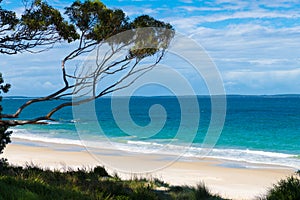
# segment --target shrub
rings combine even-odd
[[[0,172],[7,168],[8,168],[9,164],[7,159],[5,158],[1,158],[0,161]]]
[[[200,199],[198,200],[203,199],[207,199],[211,197],[211,195],[209,190],[204,183],[201,183],[197,185],[195,192],[195,197],[197,200]]]
[[[196,188],[187,186],[167,186],[167,184],[159,180],[151,181],[144,179],[121,180],[108,175],[103,167],[97,167],[91,170],[82,169],[72,170],[62,172],[55,170],[43,169],[38,166],[28,164],[26,167],[19,167],[9,165],[6,160],[3,160],[3,170],[0,170],[0,200],[5,199],[89,199],[96,200],[100,199],[107,200],[156,200],[160,199],[167,200],[194,200],[201,199],[212,200],[223,199],[210,193],[204,184],[199,184]],[[166,190],[156,190],[156,188],[161,186],[165,184]]]
[[[296,174],[278,182],[277,184],[273,186],[273,188],[268,191],[267,195],[263,198],[261,199],[268,200],[299,200],[300,198],[300,181],[299,172],[296,173]]]
[[[10,136],[12,133],[11,131],[7,131],[7,129],[10,127],[1,125],[0,128],[0,153],[1,155],[3,151],[7,144],[11,142],[10,137]],[[10,87],[10,84],[4,84],[4,81],[2,77],[2,75],[0,72],[0,94],[3,93],[7,93]],[[3,108],[0,103],[0,118],[1,120],[1,113]],[[2,96],[0,96],[0,102],[1,104],[2,98]]]
[[[109,175],[107,171],[106,171],[104,167],[97,166],[97,168],[96,166],[93,170],[93,173],[101,177],[108,177]]]
[[[134,200],[142,200],[140,199],[147,200],[158,200],[158,198],[156,194],[151,190],[147,188],[143,187],[139,187],[135,189],[135,190],[131,195],[131,199]]]

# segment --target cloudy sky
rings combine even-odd
[[[159,19],[170,23],[174,26],[175,30],[196,42],[205,50],[216,65],[220,73],[227,94],[291,94],[300,93],[300,5],[298,0],[261,0],[257,1],[223,0],[194,1],[190,0],[158,0],[146,1],[142,0],[134,1],[121,0],[117,1],[105,0],[104,3],[110,8],[122,8],[131,19],[142,14],[147,14]],[[26,53],[15,56],[6,56],[0,55],[0,69],[6,80],[13,85],[9,95],[42,96],[62,86],[59,66],[65,52],[72,49],[61,43],[53,50],[36,55]],[[19,13],[22,9],[22,5],[19,0],[3,0],[1,5],[6,8],[14,10]],[[54,0],[48,0],[49,4],[57,8],[62,9],[66,6],[70,5],[72,1]],[[195,88],[200,87],[196,81],[191,83]],[[193,73],[187,74],[192,80]],[[196,89],[198,94],[202,91]]]

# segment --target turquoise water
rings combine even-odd
[[[86,109],[81,110],[84,117],[74,119],[71,108],[65,108],[53,117],[58,120],[47,125],[27,125],[13,128],[13,138],[19,138],[69,144],[80,144],[84,141],[90,141],[103,147],[109,142],[116,148],[123,150],[144,153],[158,152],[160,153],[181,154],[183,149],[189,148],[183,156],[200,156],[201,148],[209,126],[211,115],[211,104],[209,96],[198,96],[200,119],[194,136],[193,130],[195,127],[190,125],[189,121],[196,119],[197,110],[192,107],[185,111],[181,110],[179,100],[175,97],[131,97],[129,105],[130,116],[135,124],[141,127],[164,121],[163,115],[153,113],[152,120],[149,116],[149,109],[152,105],[159,104],[166,110],[166,120],[161,130],[154,133],[149,129],[140,129],[132,126],[127,118],[119,119],[127,130],[121,130],[113,115],[111,105],[111,98],[107,97],[97,100],[94,107],[90,110]],[[225,125],[214,149],[209,153],[208,157],[221,158],[236,161],[243,161],[255,163],[277,164],[300,169],[300,95],[276,95],[274,96],[228,96]],[[59,100],[38,104],[32,108],[28,108],[20,117],[25,119],[44,114],[51,108],[60,103],[69,100]],[[5,97],[3,101],[4,113],[14,112],[18,106],[25,102],[28,98]],[[93,121],[90,114],[95,107],[97,121]],[[121,106],[117,111],[117,115],[123,112]],[[184,133],[177,134],[179,127]],[[190,101],[188,96],[183,101]],[[120,105],[122,105],[122,98],[120,98]],[[183,117],[186,122],[182,123]]]

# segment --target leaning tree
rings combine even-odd
[[[174,35],[174,30],[170,24],[155,19],[147,15],[141,15],[132,20],[129,19],[121,9],[109,9],[104,4],[97,0],[76,1],[70,6],[65,8],[65,15],[69,18],[67,23],[63,18],[61,14],[55,9],[43,2],[37,0],[25,13],[20,20],[15,21],[16,31],[24,29],[29,31],[23,38],[13,31],[12,25],[7,25],[12,38],[16,37],[17,46],[13,48],[2,48],[3,53],[16,53],[22,51],[34,51],[35,46],[42,45],[47,47],[59,40],[66,40],[77,45],[62,59],[61,68],[64,86],[51,94],[47,96],[30,100],[19,107],[14,114],[0,114],[0,126],[13,126],[29,124],[36,124],[45,123],[45,120],[54,120],[52,115],[64,107],[79,105],[96,99],[113,92],[129,86],[144,74],[155,67],[162,59]],[[32,119],[23,120],[18,118],[23,110],[35,103],[53,100],[78,94],[80,98],[73,100],[67,97],[65,102],[49,110],[47,114],[43,116],[37,116]],[[87,55],[89,52],[96,52],[93,61],[92,66],[85,66],[79,69],[75,66],[73,61]],[[113,76],[118,78],[99,88],[96,86]],[[38,34],[36,38],[30,35],[32,30]],[[15,19],[14,13],[9,14]],[[13,41],[8,41],[4,44],[9,44]]]
[[[0,0],[0,54],[12,55],[26,51],[34,53],[46,50],[53,46],[56,42],[65,40],[71,42],[79,38],[78,37],[74,25],[70,24],[63,20],[60,12],[47,4],[38,0],[29,5],[26,5],[25,10],[21,17],[18,18],[15,12],[3,9],[1,5],[2,0]],[[10,137],[11,131],[6,131],[10,125],[9,123],[1,123],[0,128],[0,155],[8,142],[10,142]],[[5,84],[1,73],[0,76],[0,93],[6,93],[10,87],[10,84]],[[6,117],[1,114],[2,110],[2,106],[0,104],[0,119],[1,121]]]

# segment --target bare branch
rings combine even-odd
[[[70,42],[78,39],[78,46],[62,59],[61,65],[62,75],[64,86],[48,96],[29,100],[18,108],[16,112],[12,114],[0,114],[0,125],[13,126],[29,124],[43,124],[52,117],[57,112],[65,107],[74,106],[89,102],[108,94],[128,87],[150,70],[154,68],[161,60],[165,53],[165,49],[168,47],[172,33],[166,34],[163,28],[173,28],[168,24],[154,19],[146,15],[138,17],[130,23],[122,10],[111,10],[107,8],[100,2],[91,3],[90,1],[80,2],[74,2],[71,7],[66,7],[66,13],[73,24],[69,26],[63,19],[58,11],[40,1],[36,1],[37,4],[32,5],[32,10],[27,10],[20,23],[18,21],[11,25],[0,20],[0,53],[9,54],[13,54],[24,51],[35,52],[39,52],[52,47],[52,45],[61,40],[66,40]],[[39,116],[33,119],[27,120],[9,120],[18,118],[26,108],[35,103],[59,99],[63,97],[71,97],[72,95],[78,97],[73,99],[73,102],[65,102],[58,105],[51,110],[44,116]],[[81,69],[75,68],[74,74],[68,74],[69,68],[69,63],[76,58],[88,54],[97,48],[94,66],[88,69],[83,66]],[[98,85],[109,79],[107,77],[122,77],[106,86],[101,85],[101,91],[96,91]],[[146,58],[153,58],[153,63],[146,66],[140,67],[141,62]],[[123,38],[110,37],[127,30]],[[125,53],[124,57],[114,59],[123,49]],[[107,47],[107,51],[101,55],[99,48]],[[149,26],[149,30],[140,30],[139,27]],[[38,46],[43,49],[33,49]],[[36,21],[32,22],[32,16]]]

